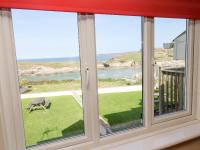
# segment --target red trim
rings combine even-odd
[[[79,12],[86,13],[109,14],[128,15],[135,16],[147,16],[151,17],[155,16],[160,17],[185,18],[196,18],[200,19],[200,0],[0,0],[0,8],[13,8],[26,9],[45,10],[56,11]]]

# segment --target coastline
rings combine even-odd
[[[50,67],[43,65],[34,65],[32,66],[26,68],[28,69],[23,69],[19,67],[18,74],[19,72],[19,76],[31,76],[48,75],[58,74],[74,72],[78,72],[80,71],[80,67],[78,65],[74,65],[70,67],[64,67],[58,68]],[[98,63],[97,65],[97,69],[100,70],[106,69],[127,68],[139,68],[142,66],[138,65],[132,65],[132,63],[130,62],[127,62],[123,63],[115,63],[109,64],[109,67],[105,67],[104,63]]]

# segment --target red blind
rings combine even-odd
[[[0,0],[0,8],[18,8],[25,9],[48,10],[61,11],[78,12],[89,13],[112,14],[127,15],[138,16],[147,16],[154,17],[152,16],[162,17],[185,18],[196,18],[200,19],[200,0]]]

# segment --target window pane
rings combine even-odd
[[[186,35],[187,34],[186,27],[186,19],[179,19],[159,18],[155,18],[155,39],[154,60],[155,64],[154,65],[154,115],[156,116],[185,110],[186,108],[186,91],[185,93],[186,87],[186,59],[187,55],[186,50],[187,52],[186,44],[187,40]]]
[[[20,89],[21,95],[21,100],[23,115],[25,135],[26,145],[27,147],[58,139],[84,134],[83,112],[82,103],[81,81],[79,51],[78,38],[77,17],[77,13],[67,13],[43,11],[23,10],[12,10],[16,46],[16,50]]]
[[[100,131],[101,137],[121,130],[133,128],[138,127],[142,125],[142,66],[141,35],[141,17],[118,16],[110,15],[96,15],[96,27],[97,57],[98,81],[99,112],[100,126]]]

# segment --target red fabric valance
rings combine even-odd
[[[200,19],[200,0],[0,0],[0,8],[11,8],[28,9],[43,10],[60,11],[79,12],[86,13],[109,14],[127,15],[136,16],[162,17],[183,18],[187,18]]]

